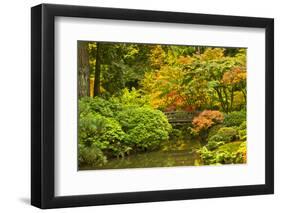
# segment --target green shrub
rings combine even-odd
[[[79,114],[81,115],[89,113],[97,113],[103,116],[108,117],[114,117],[115,113],[121,109],[121,105],[120,104],[117,100],[112,98],[108,100],[104,99],[100,97],[96,97],[92,98],[90,97],[86,97],[79,100]]]
[[[98,136],[103,132],[105,125],[106,120],[105,117],[101,116],[102,115],[91,113],[87,113],[89,114],[80,115],[79,124],[79,129],[78,133],[79,141],[80,144],[84,144],[86,147],[90,147],[94,142],[95,141],[97,136]]]
[[[219,147],[218,150],[219,151],[234,152],[238,150],[240,146],[243,142],[239,141],[235,141],[233,142],[227,143]]]
[[[208,141],[207,145],[206,143],[206,148],[209,150],[213,150],[218,148],[220,146],[225,144],[225,142],[223,141],[216,141],[212,140],[214,141]]]
[[[244,141],[247,140],[247,125],[245,120],[239,127],[238,129],[238,133],[239,139]]]
[[[123,130],[126,134],[126,141],[129,146],[134,146],[142,150],[151,150],[159,147],[160,143],[163,141],[168,140],[169,136],[169,132],[173,129],[172,128],[168,121],[166,117],[161,111],[153,109],[149,107],[128,107],[122,111],[118,113],[117,119],[121,125]]]
[[[89,113],[86,116],[80,117],[79,124],[79,143],[85,145],[85,147],[90,147],[94,146],[101,150],[105,154],[109,156],[124,156],[125,152],[128,151],[128,148],[124,142],[125,134],[122,129],[120,125],[117,121],[112,118],[108,118],[98,114]]]
[[[208,165],[215,164],[216,162],[214,158],[214,152],[213,152],[209,150],[208,149],[207,147],[203,146],[203,147],[197,150],[197,152],[200,156],[201,160],[203,164],[204,165]]]
[[[107,163],[107,159],[106,157],[100,149],[93,144],[94,145],[88,146],[86,147],[85,145],[81,144],[79,144],[78,155],[78,159],[79,167],[86,166],[91,166],[91,167],[95,166],[99,166],[103,165]]]
[[[205,146],[198,150],[197,153],[200,155],[201,161],[204,165],[212,165],[229,164],[246,163],[246,147],[245,142],[235,142],[232,144],[226,144],[219,147],[219,149],[211,150],[210,150]],[[232,146],[229,149],[228,146]],[[221,150],[221,147],[225,147],[223,148]]]
[[[216,134],[217,135],[213,135],[213,136],[209,138],[208,143],[212,141],[218,142],[223,141],[225,142],[223,136]]]
[[[247,122],[245,121],[243,122],[242,122],[238,129],[240,130],[244,130],[247,129]]]
[[[246,111],[244,110],[240,110],[242,111],[235,111],[225,115],[223,124],[228,127],[239,126],[245,121],[246,121]]]
[[[238,163],[242,160],[240,160],[240,156],[239,155],[238,157],[236,152],[218,152],[217,154],[216,152],[215,160],[217,163],[226,164],[231,164]]]
[[[93,97],[95,98],[88,97],[84,97],[79,100],[79,113],[80,115],[84,115],[90,113],[97,113],[103,116],[108,117],[115,117],[117,112],[122,111],[122,109],[128,107],[126,106],[131,106],[140,107],[148,105],[149,101],[148,97],[144,97],[139,90],[137,90],[133,88],[131,92],[127,89],[123,89],[122,91],[122,95],[117,97],[113,97],[106,99],[105,99],[101,97]]]
[[[215,135],[216,135],[220,128],[224,127],[223,124],[217,124],[213,126],[209,129],[208,138],[209,141],[211,137]]]
[[[223,127],[221,128],[220,128],[216,135],[214,135],[211,139],[215,137],[221,141],[228,142],[235,140],[237,135],[237,130],[235,128],[229,127]]]
[[[245,141],[247,140],[247,130],[246,129],[244,130],[238,130],[239,139]]]
[[[124,155],[128,154],[133,150],[136,152],[146,150],[152,150],[160,147],[160,143],[168,139],[172,128],[164,114],[160,111],[146,106],[144,101],[139,100],[141,98],[136,90],[130,91],[124,90],[123,96],[117,98],[117,97],[106,100],[100,97],[90,98],[82,98],[79,102],[79,142],[84,148],[82,149],[89,149],[89,152],[94,159],[99,159],[93,155],[94,150],[98,150],[96,154],[101,153],[108,158],[107,159],[115,157],[124,157]],[[88,160],[86,160],[92,164],[94,163]]]
[[[237,138],[237,130],[231,127],[221,127],[217,132],[216,134],[208,138],[208,141],[206,145],[205,145],[208,150],[213,150],[224,144],[229,142],[232,141]]]

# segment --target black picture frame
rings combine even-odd
[[[42,4],[31,8],[31,124],[31,204],[42,209],[51,208],[84,206],[114,204],[147,202],[175,200],[237,196],[268,194],[274,193],[274,20],[270,18],[264,18],[233,16],[201,14],[155,11],[105,8],[99,7],[73,6],[46,4]],[[265,29],[266,39],[265,57],[266,113],[266,120],[265,153],[265,184],[258,185],[232,186],[203,188],[137,192],[83,195],[63,196],[57,197],[54,195],[55,183],[54,159],[55,141],[55,108],[54,61],[55,57],[54,50],[54,18],[59,16],[68,17],[92,18],[154,22],[191,24],[261,28]]]

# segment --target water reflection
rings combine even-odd
[[[195,165],[195,162],[198,161],[199,157],[194,151],[194,149],[198,148],[198,142],[180,141],[176,142],[168,143],[159,151],[149,152],[136,154],[128,156],[124,158],[116,159],[110,159],[106,165],[94,167],[87,167],[81,168],[82,170],[103,169],[111,169],[132,168],[138,168],[161,167],[185,166],[191,166]]]

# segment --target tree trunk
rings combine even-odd
[[[82,97],[89,96],[89,82],[90,84],[89,77],[89,59],[88,46],[88,42],[83,42],[79,41],[78,44],[78,93],[79,97]]]
[[[224,86],[223,88],[223,92],[225,99],[226,113],[229,113],[229,103],[230,105],[229,100],[226,88]]]
[[[221,106],[224,112],[227,112],[227,109],[223,98],[221,90],[219,88],[215,88],[216,93],[217,92]]]
[[[100,54],[101,50],[100,52],[100,45],[101,44],[97,43],[96,56],[95,72],[94,85],[94,96],[99,96],[100,94],[100,79],[101,69]]]

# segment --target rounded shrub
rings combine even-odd
[[[199,116],[194,117],[192,123],[193,127],[193,131],[197,132],[198,133],[208,129],[216,124],[221,123],[224,119],[224,117],[222,113],[218,111],[210,110],[205,110],[198,115]]]
[[[160,143],[163,141],[168,140],[169,136],[169,132],[173,129],[172,128],[168,121],[166,117],[161,111],[153,109],[149,107],[127,107],[117,115],[117,119],[121,125],[123,130],[127,134],[125,139],[128,146],[134,146],[139,149],[144,150],[152,150],[159,147]]]
[[[220,128],[218,132],[215,136],[220,137],[221,141],[228,142],[235,140],[237,135],[237,130],[235,128],[229,127],[224,127]]]
[[[242,111],[235,111],[225,115],[223,124],[228,127],[239,126],[245,121],[246,121],[246,111],[244,110],[240,110]]]
[[[235,140],[237,136],[237,131],[235,128],[229,127],[221,127],[216,134],[208,138],[208,141],[206,145],[205,145],[208,150],[213,150],[226,143]]]
[[[90,113],[85,116],[80,117],[79,124],[79,143],[82,144],[86,147],[90,147],[94,146],[99,149],[105,154],[110,157],[110,155],[117,156],[123,156],[127,148],[124,142],[125,134],[122,129],[120,125],[117,121],[112,118],[105,117],[99,114]]]

